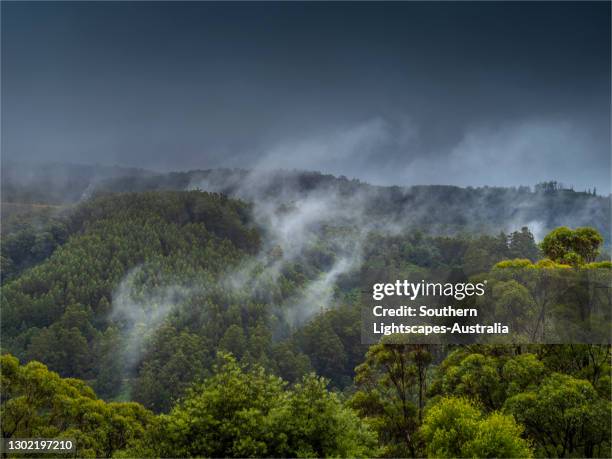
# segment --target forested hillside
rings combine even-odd
[[[2,169],[2,196],[4,218],[16,212],[15,205],[27,203],[50,204],[72,204],[101,191],[112,192],[173,191],[196,190],[219,192],[251,202],[274,202],[278,204],[322,197],[335,200],[342,207],[355,209],[354,215],[367,215],[368,220],[398,227],[424,230],[438,234],[454,234],[464,231],[493,234],[528,226],[538,239],[557,226],[593,226],[603,234],[610,234],[611,208],[610,196],[598,196],[595,189],[577,190],[553,181],[510,188],[498,187],[463,187],[436,185],[407,186],[375,186],[356,180],[308,171],[220,169],[165,173],[158,173],[137,169],[55,164],[35,167],[16,163]],[[610,241],[604,242],[608,248]]]
[[[522,307],[536,318],[544,303],[557,305],[570,318],[586,300],[581,289],[570,299],[560,297],[556,288],[543,300],[540,273],[563,272],[564,279],[591,270],[609,278],[609,256],[595,245],[587,255],[576,252],[553,253],[538,246],[528,225],[505,229],[512,218],[543,218],[547,226],[578,217],[601,229],[609,226],[609,199],[565,190],[457,189],[446,187],[382,188],[317,174],[290,174],[262,182],[247,174],[233,181],[224,173],[204,172],[109,180],[80,203],[40,213],[18,215],[2,236],[2,437],[63,436],[77,438],[78,456],[161,457],[279,456],[404,457],[610,457],[611,370],[609,344],[544,345],[538,344],[465,346],[379,343],[370,347],[361,343],[361,308],[374,282],[398,279],[442,279],[460,282],[485,276],[496,290],[494,308]],[[220,189],[216,180],[223,180],[235,189]],[[512,208],[527,205],[516,216]]]

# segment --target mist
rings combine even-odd
[[[80,4],[65,3],[6,2],[2,4],[2,161],[65,162],[142,168],[159,172],[195,169],[228,168],[296,169],[315,170],[383,185],[448,184],[462,186],[519,186],[554,179],[580,190],[596,187],[603,195],[610,192],[610,6],[608,2],[482,3],[260,3],[236,5],[202,2],[172,4],[157,2]]]
[[[119,283],[112,295],[112,307],[109,318],[113,322],[119,325],[124,341],[122,360],[124,364],[124,370],[128,376],[138,365],[150,339],[169,316],[173,312],[196,294],[202,294],[204,286],[196,284],[189,285],[184,281],[164,279],[159,287],[152,288],[148,285],[146,291],[143,291],[143,282],[146,278],[145,267],[139,266],[129,271]]]
[[[261,3],[243,4],[200,2],[74,3],[3,2],[2,7],[2,202],[68,204],[88,199],[99,191],[198,190],[224,193],[252,204],[252,217],[262,236],[261,251],[226,274],[221,281],[229,290],[257,296],[289,266],[308,257],[315,247],[328,249],[334,255],[319,261],[319,275],[310,278],[295,296],[276,306],[288,325],[298,326],[318,311],[335,306],[337,281],[360,269],[364,242],[372,232],[390,236],[423,229],[434,235],[511,232],[527,225],[539,240],[556,225],[596,225],[608,239],[610,178],[610,4],[605,2],[563,3],[439,3],[435,2],[351,3]],[[142,296],[134,286],[139,270],[126,275],[115,293],[113,320],[123,321],[131,361],[137,361],[143,343],[139,327],[154,330],[185,302],[204,294],[181,281],[166,280],[163,289]],[[528,188],[545,181],[562,182],[556,194]],[[598,196],[573,192],[597,188]]]

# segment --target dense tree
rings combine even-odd
[[[609,336],[610,316],[610,305],[609,287],[611,279],[611,266],[609,262],[601,262],[575,265],[561,264],[547,259],[534,263],[526,259],[500,261],[487,275],[488,287],[494,295],[476,300],[481,316],[496,321],[504,316],[504,312],[509,315],[509,322],[514,326],[512,338],[521,338],[525,341],[557,343],[567,342],[586,343],[606,342]]]
[[[542,260],[529,229],[497,234],[508,202],[519,196],[528,201],[530,190],[415,187],[411,190],[381,189],[363,199],[372,221],[383,226],[366,234],[348,216],[335,216],[322,224],[309,226],[306,247],[297,254],[278,244],[259,241],[272,228],[257,226],[251,205],[216,193],[163,191],[99,195],[56,217],[12,226],[2,237],[2,288],[2,346],[23,360],[42,360],[50,369],[33,362],[23,366],[29,375],[45,375],[43,384],[29,382],[20,389],[35,407],[28,411],[21,397],[3,407],[3,426],[11,431],[23,408],[28,424],[17,423],[16,435],[63,434],[64,424],[79,442],[81,456],[207,456],[456,456],[483,457],[532,454],[519,436],[534,444],[536,454],[610,455],[609,445],[600,439],[611,429],[602,415],[610,408],[610,347],[591,345],[531,345],[530,340],[577,338],[586,342],[609,334],[609,262],[590,263],[600,245],[592,230],[575,230],[569,257]],[[496,317],[525,333],[524,340],[508,345],[434,346],[385,342],[369,347],[361,343],[361,307],[367,304],[371,284],[388,279],[465,281],[488,279],[487,294],[473,303],[483,321]],[[524,218],[555,225],[563,211],[583,208],[585,195],[554,190],[537,196],[551,209]],[[317,174],[295,175],[296,196],[324,185],[343,196],[352,196],[362,185]],[[360,266],[337,277],[323,305],[305,293],[348,255],[363,258]],[[124,188],[185,189],[193,179],[188,173],[119,183]],[[137,404],[104,403],[81,380],[63,379],[51,371],[88,381],[104,399],[135,400],[164,415],[155,416]],[[422,215],[420,230],[406,220],[407,208]],[[273,199],[285,185],[279,183],[261,192]],[[294,213],[300,205],[286,202],[277,212]],[[217,350],[234,353],[214,366]],[[384,215],[399,225],[390,235]],[[350,409],[339,394],[326,388],[350,394]],[[570,433],[562,432],[557,418],[562,418]],[[562,395],[552,395],[553,380]],[[59,397],[44,392],[53,385]],[[460,430],[470,436],[453,437]],[[534,430],[545,425],[546,433]]]
[[[136,401],[157,412],[167,411],[171,408],[174,401],[181,397],[192,381],[203,378],[206,374],[207,365],[212,358],[207,352],[206,342],[200,336],[184,331],[179,333],[170,324],[164,324],[156,333],[143,358],[133,385],[132,396]]]
[[[508,396],[536,387],[547,371],[544,365],[534,354],[524,353],[517,355],[507,352],[497,355],[487,352],[487,347],[481,347],[477,353],[466,348],[459,348],[449,355],[440,366],[432,386],[432,394],[447,395],[466,397],[475,401],[488,412],[501,409]],[[496,352],[499,348],[491,348]]]
[[[113,326],[109,326],[95,342],[93,352],[95,356],[96,363],[95,373],[97,377],[94,382],[94,388],[98,395],[106,399],[111,399],[118,395],[124,384],[123,378],[125,374],[125,360],[122,352],[124,341],[120,334],[119,330]]]
[[[134,456],[189,457],[351,457],[371,456],[374,444],[373,435],[350,408],[344,407],[336,395],[327,391],[325,381],[312,375],[305,377],[303,382],[288,390],[283,380],[268,373],[260,366],[246,367],[239,365],[230,354],[219,354],[220,361],[212,376],[200,384],[193,386],[169,414],[161,416],[159,425],[150,431],[147,439],[125,453]]]
[[[611,368],[612,358],[612,348],[608,345],[604,345],[564,344],[566,345],[542,346],[533,346],[536,353],[547,368],[554,372],[569,374],[579,379],[585,379],[589,381],[598,392],[602,398],[608,398],[612,397],[612,372]]]
[[[96,385],[105,396],[116,395],[123,385],[126,351],[138,356],[144,353],[144,349],[127,349],[137,341],[131,339],[121,345],[120,340],[137,326],[155,334],[147,325],[152,312],[167,309],[167,303],[159,304],[177,284],[189,285],[196,280],[201,285],[215,285],[215,279],[237,264],[246,254],[238,246],[248,252],[257,250],[258,234],[249,224],[246,205],[219,196],[193,192],[189,193],[158,193],[103,196],[81,205],[66,217],[62,227],[72,237],[43,262],[2,285],[2,328],[5,348],[21,357],[43,361],[62,375],[96,380]],[[199,319],[181,316],[176,319],[196,328],[204,319],[201,314]],[[180,395],[180,388],[189,381],[173,384],[170,378],[164,380],[170,387],[174,397]],[[110,325],[116,329],[112,343],[104,333]],[[189,303],[192,314],[202,310],[192,306],[198,299],[194,294]],[[109,360],[107,356],[112,356],[112,364],[107,371],[100,362]],[[165,409],[169,408],[170,398],[163,391],[158,395],[164,397]],[[118,295],[119,283],[125,283],[126,294]],[[187,355],[191,358],[198,354],[190,351]],[[112,379],[110,367],[116,371]],[[171,302],[178,303],[172,298],[165,298]],[[153,340],[139,340],[148,343]]]
[[[521,423],[525,425],[527,434],[536,441],[539,455],[546,457],[612,457],[610,437],[611,427],[610,416],[612,405],[608,400],[602,400],[588,381],[574,378],[570,376],[554,373],[544,380],[540,386],[513,396],[505,402],[504,411],[510,413]]]
[[[428,457],[443,458],[473,457],[524,458],[534,457],[529,445],[521,436],[523,429],[520,425],[516,423],[513,417],[495,413],[485,416],[472,404],[467,399],[450,397],[441,399],[428,409],[420,432],[427,446],[426,451]]]
[[[545,236],[541,244],[541,248],[547,257],[554,261],[562,263],[573,264],[589,263],[594,261],[599,253],[599,248],[603,241],[601,234],[593,228],[587,227],[582,227],[572,230],[564,226],[555,229]]]
[[[153,414],[136,403],[106,403],[96,398],[93,390],[80,380],[60,378],[58,374],[50,371],[39,362],[31,362],[22,366],[16,358],[10,355],[3,355],[1,359],[2,397],[1,413],[3,438],[71,438],[75,440],[76,457],[111,457],[115,451],[125,447],[131,441],[142,437],[149,423],[153,422]]]
[[[358,389],[352,400],[352,405],[365,417],[371,419],[379,434],[379,440],[384,447],[383,454],[389,456],[416,456],[420,447],[416,433],[422,417],[426,387],[428,369],[432,361],[431,353],[427,345],[417,344],[403,344],[381,343],[369,348],[365,362],[356,368],[355,381]]]
[[[528,227],[522,227],[520,231],[513,231],[508,238],[508,258],[525,258],[531,260],[532,262],[537,261],[540,256],[540,252],[536,243],[533,235]]]
[[[306,377],[289,392],[287,405],[283,407],[274,415],[278,424],[287,437],[286,443],[277,454],[290,457],[368,457],[374,454],[376,441],[374,433],[370,431],[368,426],[361,421],[353,410],[343,406],[338,396],[326,389],[327,381],[311,374]]]

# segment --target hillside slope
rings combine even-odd
[[[440,234],[452,234],[463,231],[494,233],[528,226],[538,239],[557,226],[593,226],[606,236],[610,234],[611,208],[610,196],[599,196],[589,192],[572,191],[554,182],[543,183],[534,187],[522,186],[510,188],[498,187],[463,187],[439,185],[413,186],[375,186],[355,180],[308,171],[221,169],[163,173],[117,167],[56,165],[34,169],[16,164],[3,169],[2,186],[3,201],[14,207],[28,203],[64,204],[77,202],[99,192],[133,192],[171,190],[176,191],[199,190],[223,193],[252,203],[263,202],[288,203],[322,196],[342,202],[342,207],[355,208],[355,214],[403,228],[416,228]]]

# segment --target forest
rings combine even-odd
[[[292,171],[258,174],[247,171],[215,170],[160,174],[131,170],[67,170],[68,179],[44,182],[52,191],[40,194],[40,182],[3,178],[1,269],[2,438],[74,438],[78,457],[612,457],[612,376],[610,340],[610,198],[548,184],[522,188],[376,187],[347,178]],[[399,279],[478,283],[487,278],[490,294],[460,302],[502,316],[525,332],[523,338],[512,342],[428,343],[387,338],[363,345],[361,309],[371,297],[372,285]],[[558,321],[546,320],[553,311]]]

